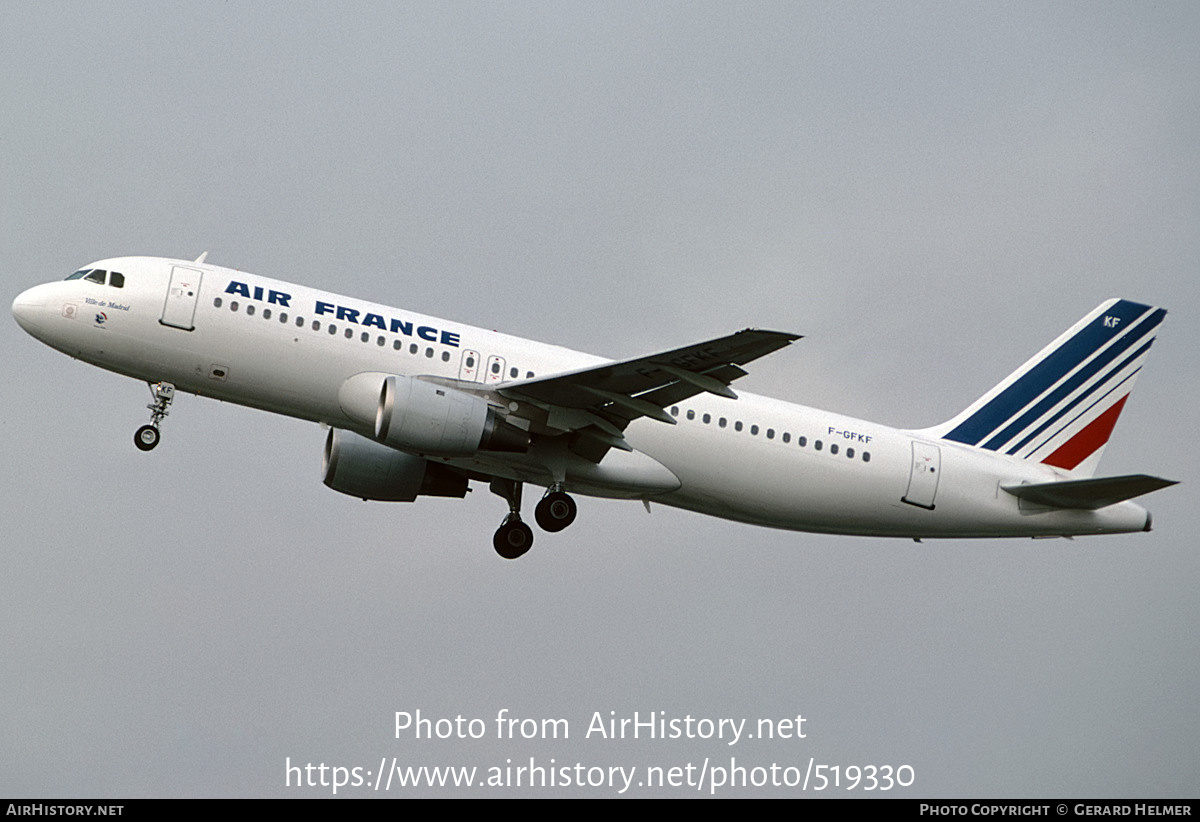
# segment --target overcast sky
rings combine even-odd
[[[3,321],[3,594],[0,598],[0,796],[327,796],[329,788],[286,788],[286,761],[377,769],[382,758],[427,765],[656,765],[910,765],[916,782],[898,796],[1193,796],[1200,790],[1200,631],[1195,484],[1200,227],[1200,5],[1180,3],[55,3],[9,2],[0,29],[0,278],[10,295],[104,257],[142,253],[207,261],[613,357],[635,356],[754,326],[797,332],[806,339],[754,365],[738,387],[898,426],[923,427],[952,416],[1106,297],[1162,304],[1170,313],[1101,465],[1101,474],[1152,473],[1184,482],[1148,498],[1154,533],[1053,541],[897,541],[770,531],[641,504],[581,499],[577,523],[516,562],[498,560],[489,544],[506,504],[480,486],[465,499],[363,504],[321,486],[319,426],[187,396],[178,397],[152,455],[135,450],[131,433],[148,419],[146,386],[65,358]],[[594,712],[621,717],[806,718],[804,740],[605,740],[583,737]],[[395,712],[486,720],[485,739],[430,741],[394,735]],[[497,740],[493,720],[502,708],[514,717],[567,718],[571,737],[557,742]],[[533,791],[533,795],[613,796],[608,787]],[[693,796],[694,790],[633,788],[630,795]],[[795,795],[799,791],[748,788],[722,795]]]

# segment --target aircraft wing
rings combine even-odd
[[[676,423],[665,408],[704,391],[728,398],[737,398],[728,384],[747,373],[741,366],[800,339],[799,335],[775,331],[747,329],[731,335],[651,355],[528,380],[505,383],[497,390],[505,397],[541,410],[536,421],[548,429],[563,432],[581,432],[601,446],[600,456],[609,445],[628,450],[623,438],[623,431],[632,420],[646,416],[670,424]],[[577,452],[594,452],[595,448],[576,448]]]

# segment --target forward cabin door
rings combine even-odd
[[[940,476],[940,448],[934,444],[913,440],[912,445],[912,459],[909,486],[901,501],[933,511],[936,493]]]
[[[167,293],[160,322],[165,325],[190,331],[194,329],[194,317],[202,275],[202,271],[175,265],[172,269],[170,284]]]

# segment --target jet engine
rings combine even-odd
[[[367,500],[412,502],[419,496],[465,497],[467,491],[467,478],[447,466],[398,450],[345,430],[331,429],[325,444],[323,459],[323,483],[335,491]]]
[[[346,413],[366,426],[373,427],[375,439],[393,447],[416,453],[440,456],[468,456],[480,451],[497,451],[522,453],[528,450],[530,442],[528,433],[508,423],[480,396],[422,380],[368,371],[349,378],[339,391],[339,402]]]

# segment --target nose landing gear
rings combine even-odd
[[[152,412],[152,418],[150,424],[139,427],[134,436],[135,446],[142,451],[149,451],[154,449],[160,441],[160,435],[159,426],[163,418],[169,414],[168,409],[173,400],[175,391],[173,384],[164,382],[149,385],[154,401],[146,407]]]
[[[135,446],[140,450],[145,451],[149,451],[156,447],[160,440],[160,434],[157,428],[152,425],[144,425],[135,432],[134,439]]]

